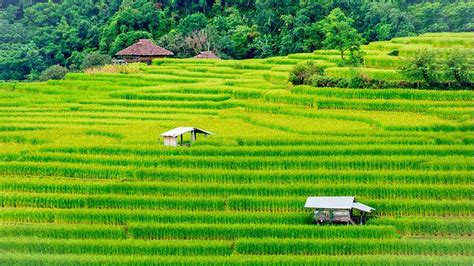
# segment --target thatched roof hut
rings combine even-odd
[[[121,58],[127,62],[151,62],[152,59],[157,58],[161,58],[174,55],[173,52],[170,51],[153,43],[153,41],[146,39],[140,39],[139,41],[132,45],[116,53],[116,56]]]
[[[194,57],[192,58],[201,59],[221,59],[212,52],[210,51],[204,51],[202,52],[201,52],[197,55]]]

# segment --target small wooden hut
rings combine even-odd
[[[178,127],[171,130],[161,134],[161,135],[164,139],[164,145],[167,146],[184,146],[191,145],[196,139],[197,133],[202,134],[206,137],[209,135],[214,135],[214,133],[201,129],[193,127]],[[190,133],[191,137],[189,143],[184,143],[183,140],[183,135],[187,133]],[[180,141],[177,141],[179,137]]]
[[[132,45],[116,53],[115,56],[121,59],[128,63],[135,62],[142,62],[151,63],[152,59],[166,57],[174,55],[172,52],[155,44],[149,39],[140,39],[139,41]]]
[[[371,211],[376,209],[363,204],[356,201],[355,197],[351,196],[344,196],[340,197],[308,197],[304,208],[312,208],[314,211],[314,218],[317,223],[329,222],[331,223],[335,222],[340,223],[355,224],[354,220],[357,218],[360,224],[364,224],[367,217],[367,213],[371,213]],[[353,211],[354,209],[358,210],[360,213],[359,217],[355,217]]]
[[[210,51],[203,51],[201,52],[197,55],[192,58],[199,59],[220,59],[219,57],[212,52]]]

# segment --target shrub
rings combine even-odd
[[[368,86],[368,83],[369,85],[371,81],[367,75],[363,75],[363,74],[354,69],[351,69],[351,77],[349,80],[349,87],[352,88],[364,88]]]
[[[348,88],[349,86],[349,80],[345,78],[343,78],[339,80],[337,84],[337,87],[342,88]]]
[[[397,49],[393,49],[395,50],[391,50],[388,54],[390,56],[398,56],[399,54],[399,50]]]
[[[356,46],[350,49],[350,54],[349,59],[346,63],[346,65],[353,66],[359,66],[363,64],[364,60],[364,52],[360,50],[360,46]]]
[[[110,56],[105,54],[101,54],[98,52],[92,52],[88,54],[87,55],[82,63],[81,68],[84,69],[90,68],[93,67],[102,66],[110,63],[111,62],[111,58]]]
[[[468,55],[464,52],[458,50],[454,50],[449,53],[446,61],[445,70],[445,75],[448,80],[452,80],[456,81],[461,84],[465,83],[469,81],[469,68]]]
[[[336,87],[340,79],[333,77],[322,75],[313,75],[310,79],[311,86],[312,85],[318,87]]]
[[[312,61],[305,61],[307,62],[298,63],[294,68],[290,76],[289,80],[292,84],[296,85],[307,84],[311,83],[310,78],[311,76],[316,75],[321,75],[323,74],[323,70],[319,67],[315,65]]]
[[[435,58],[435,52],[424,49],[422,50],[418,50],[413,59],[405,64],[402,68],[402,73],[410,80],[416,82],[424,81],[429,84],[434,84],[437,80]]]
[[[40,80],[42,81],[46,81],[51,79],[56,80],[64,79],[64,78],[67,73],[68,72],[66,68],[59,65],[54,65],[50,67],[42,72],[40,76]]]

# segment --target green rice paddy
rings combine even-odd
[[[68,74],[65,80],[36,83],[0,83],[0,265],[128,265],[132,264],[183,265],[302,265],[323,264],[348,265],[472,265],[474,260],[473,221],[474,92],[465,90],[454,91],[393,89],[382,90],[323,88],[290,85],[287,80],[292,67],[299,62],[312,60],[327,70],[328,75],[345,77],[352,69],[337,67],[338,57],[334,51],[321,50],[311,54],[299,54],[265,59],[231,60],[159,59],[151,65],[128,66],[128,73],[101,72]],[[473,33],[439,33],[370,44],[362,48],[366,51],[366,64],[357,70],[377,78],[396,80],[401,78],[396,69],[405,58],[421,47],[443,51],[454,47],[474,53]],[[303,208],[307,196],[356,196],[358,200],[375,208],[375,212],[364,226],[327,225],[319,226],[312,223],[310,211]],[[178,126],[192,126],[215,132],[214,136],[198,139],[192,147],[165,147],[159,134]],[[394,57],[387,54],[397,48],[401,56]]]

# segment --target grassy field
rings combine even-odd
[[[334,51],[317,51],[311,54],[295,54],[284,57],[238,61],[228,60],[161,59],[149,66],[141,65],[118,66],[68,75],[65,80],[40,83],[0,83],[0,265],[98,264],[103,265],[139,264],[240,265],[282,264],[421,265],[471,265],[474,261],[473,220],[474,92],[394,89],[383,90],[294,87],[287,82],[290,69],[300,61],[311,60],[324,67],[330,75],[343,76],[350,70],[336,67],[338,56]],[[388,79],[399,79],[397,68],[405,58],[421,47],[443,51],[455,47],[468,50],[472,56],[474,33],[451,34],[441,33],[365,45],[366,63],[359,71]],[[311,212],[303,208],[306,196],[354,196],[377,210],[365,226],[317,226],[311,223]],[[191,147],[164,147],[159,134],[178,126],[194,126],[214,132],[215,136],[200,139]],[[394,48],[400,51],[399,58],[387,55]]]

